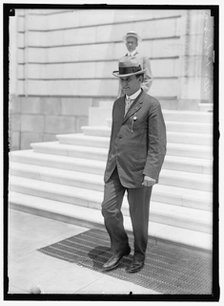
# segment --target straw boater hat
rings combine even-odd
[[[133,37],[137,39],[139,43],[140,41],[141,43],[141,37],[134,31],[129,31],[129,33],[128,31],[124,37],[123,36],[123,40],[125,43],[128,37]]]
[[[119,60],[119,71],[113,71],[113,75],[116,77],[126,77],[139,74],[143,74],[145,71],[145,69],[142,69],[142,68],[139,62],[136,58],[132,57],[132,58],[125,56]]]

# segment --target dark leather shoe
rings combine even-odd
[[[135,273],[139,271],[143,268],[144,264],[144,260],[138,260],[134,258],[130,265],[130,267],[129,265],[126,269],[126,272],[131,273]]]
[[[125,256],[129,255],[129,254],[131,250],[129,247],[128,249],[121,253],[114,254],[103,266],[103,271],[109,271],[116,268],[119,264],[119,263],[123,256]]]

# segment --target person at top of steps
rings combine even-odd
[[[139,271],[144,265],[148,236],[149,208],[151,194],[153,185],[158,182],[159,175],[166,153],[166,128],[160,104],[155,98],[145,93],[141,87],[144,71],[137,58],[127,57],[125,56],[119,60],[119,71],[114,71],[113,75],[120,78],[125,95],[119,98],[114,102],[112,114],[112,126],[109,150],[104,179],[105,184],[104,189],[104,198],[102,204],[102,214],[104,218],[104,222],[110,238],[113,255],[103,266],[103,271],[108,271],[117,267],[122,257],[130,253],[130,248],[127,234],[123,225],[123,216],[121,211],[121,207],[125,191],[127,190],[127,194],[134,237],[134,252],[133,261],[126,271],[131,273]]]
[[[126,46],[128,52],[125,55],[125,57],[130,58],[136,58],[139,62],[142,68],[144,69],[143,80],[141,84],[141,87],[147,94],[152,84],[152,74],[150,61],[148,57],[149,56],[142,55],[137,49],[139,41],[140,43],[141,41],[141,37],[134,31],[130,31],[126,33],[126,34],[123,38],[123,40]],[[119,82],[118,97],[119,97],[125,94],[122,88],[121,82]]]

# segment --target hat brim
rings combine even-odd
[[[127,38],[130,37],[136,38],[138,41],[139,42],[143,41],[142,40],[142,38],[138,35],[133,35],[135,34],[132,35],[131,34],[123,36],[123,41],[126,42]]]
[[[113,71],[113,73],[112,73],[114,76],[119,78],[126,77],[134,75],[142,74],[147,70],[145,69],[135,72],[126,74],[119,74],[119,71]]]

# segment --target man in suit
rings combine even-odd
[[[127,191],[127,195],[134,236],[134,252],[133,261],[126,271],[131,273],[139,271],[144,265],[148,237],[149,205],[153,185],[158,182],[159,175],[164,159],[166,151],[166,130],[164,121],[159,102],[153,97],[148,95],[142,90],[141,85],[144,71],[136,58],[124,57],[119,60],[119,71],[114,71],[113,75],[120,78],[125,95],[119,98],[114,102],[112,114],[112,126],[108,156],[104,179],[105,183],[104,198],[102,205],[102,213],[104,217],[105,226],[109,234],[113,255],[103,266],[104,271],[112,270],[117,267],[122,257],[130,253],[130,247],[128,241],[128,237],[124,229],[123,222],[123,216],[121,212],[121,207],[125,191]]]
[[[144,70],[143,80],[141,84],[141,87],[147,94],[152,84],[152,74],[150,61],[148,57],[146,56],[141,55],[137,50],[138,44],[141,40],[141,38],[137,33],[133,31],[130,31],[126,33],[127,34],[123,37],[123,41],[125,42],[126,47],[128,51],[125,55],[127,57],[132,58],[136,58],[139,62],[141,66]],[[122,89],[121,83],[119,83],[119,90],[118,96],[121,96],[125,94],[123,90]]]

